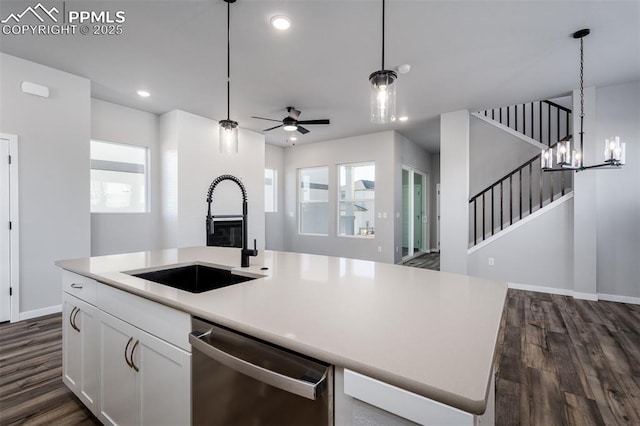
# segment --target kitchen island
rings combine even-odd
[[[477,421],[480,415],[492,409],[493,359],[507,288],[506,283],[455,274],[360,260],[285,252],[261,251],[248,268],[240,268],[239,249],[212,247],[193,247],[60,261],[55,264],[63,269],[187,314],[198,317],[336,366],[340,372],[382,383],[468,414]],[[146,271],[189,264],[199,264],[225,268],[257,279],[198,294],[183,291],[129,275]],[[394,407],[381,406],[385,410],[394,412]],[[336,412],[336,425],[341,415]],[[336,410],[341,407],[336,399]]]

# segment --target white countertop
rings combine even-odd
[[[240,249],[212,247],[194,247],[59,261],[55,263],[62,268],[88,277],[332,364],[344,367],[474,414],[482,414],[485,409],[494,354],[507,287],[506,283],[461,275],[367,261],[287,252],[261,251],[258,257],[250,258],[250,268],[240,268]],[[243,273],[256,274],[262,278],[199,294],[190,293],[121,273],[127,271],[195,262],[236,268]]]

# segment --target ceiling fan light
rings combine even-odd
[[[238,154],[238,122],[231,120],[219,120],[219,148],[221,154]]]
[[[397,77],[396,72],[389,70],[381,70],[373,73],[368,77],[371,84],[370,111],[370,118],[372,123],[379,124],[386,124],[396,121],[396,85],[394,83]]]
[[[283,128],[285,131],[292,132],[297,130],[297,125],[289,124],[285,125],[284,124]]]

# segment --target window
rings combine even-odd
[[[374,225],[375,219],[375,162],[339,165],[339,215],[338,236],[350,236],[373,237],[375,233]]]
[[[328,166],[311,168],[299,169],[299,234],[328,235]]]
[[[273,169],[265,169],[265,212],[277,212],[277,170]]]
[[[148,166],[148,148],[92,140],[90,149],[91,165],[91,176],[90,193],[91,213],[113,212],[129,213],[134,212],[147,212]]]

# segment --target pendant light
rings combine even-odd
[[[397,78],[396,72],[392,70],[386,70],[384,66],[385,43],[385,0],[382,0],[382,68],[370,74],[369,79],[371,85],[370,110],[371,123],[382,124],[386,124],[395,121],[396,117],[396,87],[394,83]]]
[[[225,154],[234,154],[238,152],[238,123],[230,119],[229,115],[230,105],[230,4],[235,2],[237,0],[224,0],[227,4],[227,118],[219,121],[219,143],[220,153]]]
[[[570,135],[562,139],[556,144],[555,153],[555,168],[554,165],[554,148],[551,147],[542,151],[541,158],[541,167],[543,171],[562,171],[569,170],[580,171],[589,169],[600,168],[612,169],[613,168],[621,168],[625,163],[625,143],[621,143],[619,137],[613,137],[605,140],[604,153],[604,158],[602,163],[591,165],[584,165],[584,131],[583,127],[584,121],[584,37],[590,34],[590,29],[582,29],[573,34],[573,39],[580,39],[580,130],[579,147],[571,148],[571,142],[572,136]]]

